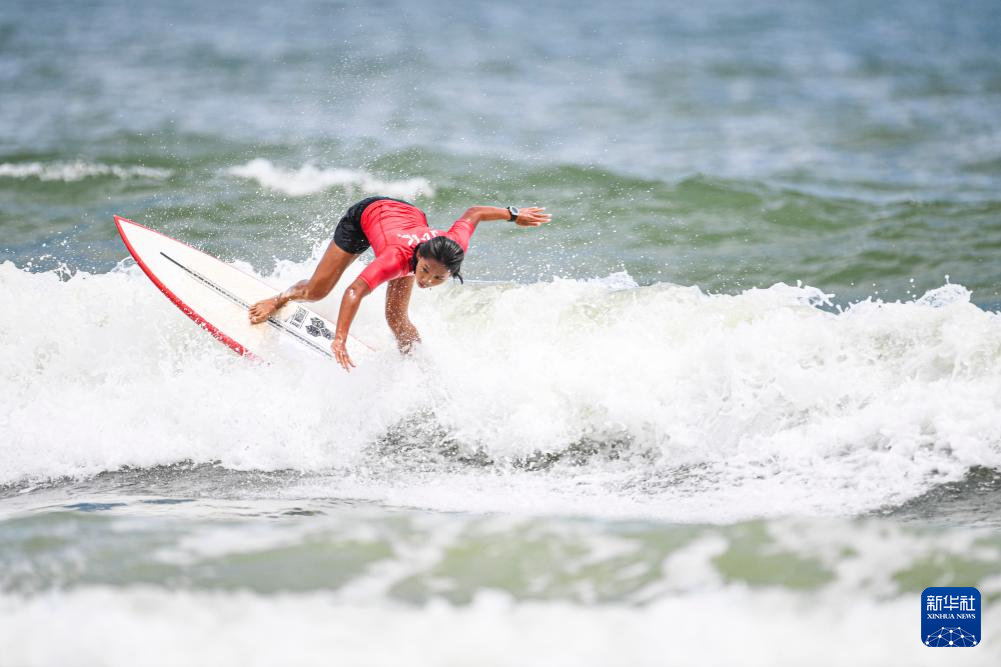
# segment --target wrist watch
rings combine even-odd
[[[520,213],[519,208],[514,206],[507,206],[507,210],[509,213],[509,221],[515,221]]]

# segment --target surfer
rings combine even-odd
[[[376,257],[344,292],[331,348],[337,361],[347,370],[355,365],[345,349],[348,332],[362,300],[382,283],[387,282],[385,315],[402,353],[407,353],[421,337],[409,318],[408,308],[413,285],[428,288],[442,284],[449,276],[462,282],[460,270],[470,238],[479,222],[493,220],[509,220],[520,226],[536,227],[551,220],[544,208],[475,206],[470,208],[445,232],[429,228],[425,213],[409,202],[385,197],[370,197],[351,206],[336,227],[333,239],[310,279],[298,282],[280,294],[253,304],[248,310],[251,324],[262,323],[289,301],[316,301],[328,295],[346,268],[362,253],[372,246]]]

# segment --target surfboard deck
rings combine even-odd
[[[262,299],[274,296],[279,290],[231,265],[176,239],[116,215],[115,223],[126,247],[145,274],[164,295],[192,320],[238,354],[270,361],[302,351],[334,359],[330,347],[336,325],[298,302],[290,302],[276,312],[265,322],[255,325],[249,322],[247,311],[250,305]],[[348,348],[353,357],[371,352],[372,348],[349,335]]]

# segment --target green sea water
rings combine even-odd
[[[594,277],[625,269],[641,284],[667,281],[727,292],[799,280],[849,301],[872,296],[895,300],[952,281],[966,285],[981,305],[996,306],[1001,275],[998,185],[1001,73],[994,31],[1000,21],[994,3],[973,3],[960,10],[945,3],[756,5],[627,3],[618,12],[551,2],[541,6],[303,2],[289,8],[157,3],[137,10],[126,3],[11,3],[2,30],[4,113],[0,123],[0,211],[5,259],[47,269],[57,264],[106,271],[122,256],[108,217],[115,212],[206,244],[207,249],[266,268],[274,258],[303,259],[312,243],[327,237],[348,204],[372,191],[356,180],[341,184],[309,183],[301,169],[362,171],[384,182],[424,178],[432,190],[410,192],[442,227],[473,203],[546,204],[558,224],[531,237],[500,229],[479,234],[471,277],[532,281],[553,276]],[[262,159],[286,176],[237,177],[229,170]],[[517,48],[470,37],[483,34],[519,34]]]
[[[295,0],[280,4],[8,0],[0,11],[0,665],[381,665],[942,664],[919,636],[920,591],[929,586],[978,586],[985,604],[980,646],[948,655],[951,664],[996,664],[1001,653],[1001,51],[997,2],[751,2],[495,3]],[[309,275],[346,206],[373,193],[411,199],[442,229],[472,204],[545,205],[554,221],[540,230],[481,224],[462,270],[467,283],[415,295],[410,312],[425,341],[410,359],[399,358],[377,302],[363,306],[353,331],[380,350],[350,376],[315,362],[249,365],[182,317],[128,258],[111,218],[116,214],[175,236],[282,287]],[[316,308],[335,316],[338,294]]]

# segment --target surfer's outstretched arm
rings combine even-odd
[[[387,323],[395,335],[400,352],[405,354],[410,351],[414,343],[420,342],[420,335],[416,328],[409,319],[408,312],[410,299],[414,284],[414,277],[408,276],[390,281],[387,286],[385,315]]]
[[[355,366],[347,352],[346,347],[347,336],[351,325],[356,315],[362,299],[372,291],[366,282],[359,277],[349,286],[343,295],[338,315],[335,336],[331,348],[338,363],[347,370]]]
[[[511,220],[511,211],[506,208],[487,206],[475,206],[468,209],[460,218],[468,221],[473,224],[474,229],[479,222],[493,220]],[[544,212],[546,208],[534,207],[518,208],[518,214],[514,222],[519,225],[532,227],[539,226],[551,220],[551,215]]]

